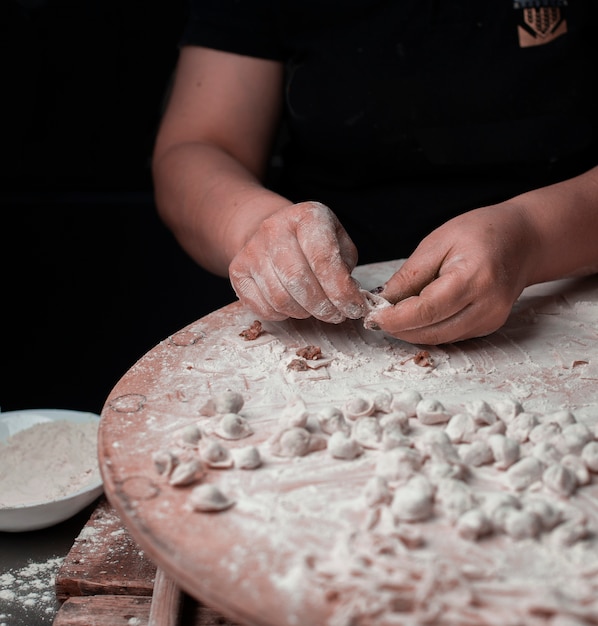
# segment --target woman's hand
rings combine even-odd
[[[318,202],[304,202],[282,208],[263,221],[259,227],[232,261],[229,268],[230,279],[239,299],[263,319],[274,320],[314,317],[325,322],[339,323],[348,318],[358,319],[365,314],[364,300],[358,283],[350,275],[357,262],[357,250],[345,230],[330,209]]]
[[[470,211],[447,222],[424,239],[403,266],[388,280],[380,294],[395,305],[375,311],[366,318],[366,326],[380,329],[400,339],[419,344],[441,344],[489,334],[502,326],[531,274],[538,237],[522,207],[512,202]]]

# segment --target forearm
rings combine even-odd
[[[533,264],[529,271],[527,283],[532,284],[574,275],[587,275],[598,272],[598,166],[579,176],[554,185],[532,191],[517,197],[507,203],[517,205],[522,208],[534,234]]]
[[[153,174],[157,207],[160,215],[187,253],[208,271],[227,277],[230,262],[265,218],[290,203],[286,199],[264,188],[258,179],[235,159],[222,150],[208,144],[192,143],[175,144],[153,161]]]

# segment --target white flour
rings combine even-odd
[[[43,562],[29,564],[17,569],[12,569],[0,574],[0,626],[9,626],[17,616],[27,615],[29,611],[38,616],[47,616],[48,624],[52,624],[52,619],[58,607],[58,603],[52,589],[54,579],[63,560],[62,557],[53,557]]]
[[[263,325],[265,332],[255,343],[238,340],[238,330],[249,327],[254,317],[233,306],[196,323],[162,344],[134,366],[110,397],[104,417],[107,421],[104,466],[123,487],[126,513],[174,549],[167,556],[176,560],[178,574],[202,596],[225,599],[223,591],[234,591],[236,603],[256,612],[256,623],[350,625],[395,624],[573,626],[598,625],[598,520],[595,507],[598,485],[593,458],[598,438],[597,343],[598,291],[583,293],[583,302],[573,289],[553,296],[549,286],[525,292],[502,331],[467,343],[430,347],[431,366],[421,366],[414,346],[365,330],[359,322],[324,326],[310,319]],[[197,513],[184,486],[172,486],[164,459],[186,462],[196,454],[207,463],[212,435],[233,452],[254,445],[263,463],[253,473],[230,466],[194,475],[235,502],[214,521],[215,512]],[[356,456],[333,457],[310,443],[324,437],[320,411],[332,408],[351,415],[351,435],[373,445]],[[244,397],[239,415],[249,421],[253,435],[240,441],[222,439],[218,415],[203,408],[231,390]],[[365,433],[358,429],[355,411],[346,411],[347,402],[388,395],[390,402],[417,391],[424,406],[388,414],[385,408],[362,414]],[[318,368],[289,372],[287,364],[296,357],[298,347],[318,346],[328,363]],[[283,447],[280,426],[305,429],[293,439],[297,446]],[[377,440],[375,427],[388,425],[388,448]],[[189,427],[199,427],[203,440],[190,442]],[[308,448],[309,454],[292,457],[287,453]]]
[[[78,491],[87,484],[100,479],[97,457],[97,423],[79,423],[60,420],[37,424],[13,435],[5,442],[0,444],[0,508],[22,506],[58,499]]]

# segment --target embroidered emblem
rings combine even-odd
[[[519,11],[518,37],[520,47],[527,47],[547,44],[567,32],[567,22],[562,8],[567,6],[566,0],[521,0],[515,0],[513,8]]]

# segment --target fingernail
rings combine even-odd
[[[358,319],[364,316],[364,308],[362,304],[352,303],[346,307],[346,314],[348,318],[353,319]]]
[[[378,323],[373,320],[369,319],[366,318],[364,322],[364,327],[367,329],[377,331],[381,330],[379,325],[378,324]]]
[[[343,322],[346,318],[341,312],[337,312],[337,313],[333,315],[328,318],[328,322],[334,324],[339,324]]]

